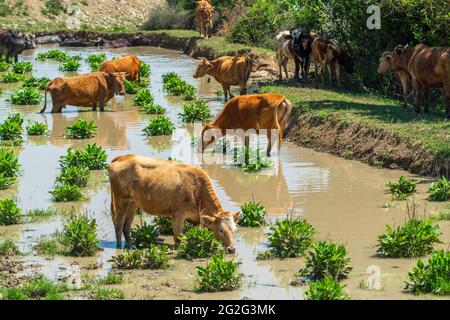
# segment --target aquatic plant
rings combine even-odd
[[[162,216],[158,216],[154,218],[153,223],[157,228],[160,234],[163,235],[173,235],[172,218],[170,217]]]
[[[36,88],[40,90],[44,90],[49,82],[52,80],[46,77],[32,77],[27,79],[26,79],[23,84],[23,87],[27,87]]]
[[[347,250],[343,244],[324,241],[320,241],[312,244],[312,249],[306,257],[305,267],[298,272],[298,277],[306,277],[315,281],[323,279],[326,277],[331,277],[336,280],[345,279],[352,270],[353,269],[350,265],[350,258],[347,257]]]
[[[96,281],[97,284],[102,285],[116,285],[124,283],[124,277],[122,273],[113,273],[109,272],[107,276],[100,278]]]
[[[154,103],[151,103],[140,106],[140,110],[148,114],[153,115],[161,115],[165,113],[167,111],[162,107]]]
[[[154,98],[150,91],[147,89],[140,89],[137,93],[134,99],[134,103],[138,106],[143,106],[147,104],[151,104],[154,102]]]
[[[272,161],[266,157],[261,155],[262,150],[253,151],[253,149],[245,147],[243,152],[236,148],[233,151],[233,164],[238,167],[242,168],[246,172],[251,173],[255,173],[272,166]]]
[[[15,83],[20,82],[26,80],[26,75],[22,74],[18,74],[14,72],[9,72],[5,74],[4,74],[1,82],[6,83]]]
[[[42,101],[43,97],[39,90],[29,87],[25,87],[27,88],[22,88],[15,91],[13,95],[8,99],[8,101],[15,105],[36,105],[40,103]]]
[[[10,114],[0,125],[0,136],[1,140],[12,141],[16,144],[20,143],[22,140],[22,132],[23,118],[20,114],[16,113],[17,114]]]
[[[126,79],[124,83],[125,91],[128,94],[136,94],[141,88],[138,83],[131,81],[127,80]]]
[[[63,294],[69,291],[68,285],[61,283],[57,283],[53,282],[44,276],[39,274],[35,274],[23,284],[17,287],[10,287],[4,288],[0,287],[0,296],[2,296],[4,300],[63,300],[66,298]]]
[[[62,214],[60,211],[50,208],[46,209],[34,209],[27,211],[26,216],[27,220],[31,222],[35,222],[44,220]]]
[[[133,247],[140,249],[150,247],[151,245],[155,245],[159,243],[159,232],[156,226],[152,224],[148,224],[144,222],[141,226],[138,226],[132,229],[131,233],[132,243]]]
[[[127,270],[136,269],[167,269],[170,267],[168,253],[168,248],[165,246],[160,246],[152,245],[146,249],[131,250],[127,250],[123,252],[123,254],[113,257],[112,262],[114,268]]]
[[[149,64],[142,62],[141,63],[139,72],[141,80],[143,78],[147,78],[149,77],[151,73],[151,69]]]
[[[4,190],[8,188],[13,184],[20,173],[21,166],[19,162],[18,156],[11,150],[6,148],[0,148],[0,190]]]
[[[62,185],[74,185],[80,188],[85,188],[89,182],[90,174],[90,170],[86,167],[68,167],[62,169],[60,174],[56,177],[56,182]]]
[[[206,101],[202,100],[197,100],[197,101],[183,105],[183,112],[178,115],[181,120],[186,123],[192,123],[199,122],[206,123],[211,119],[212,115],[209,107]]]
[[[225,261],[223,252],[220,254],[213,256],[210,262],[204,267],[196,266],[197,273],[196,286],[196,290],[202,292],[215,292],[230,291],[238,289],[242,283],[242,274],[238,270],[239,263],[232,261]]]
[[[429,200],[442,202],[450,200],[450,181],[445,178],[447,177],[443,176],[438,180],[440,181],[433,183],[430,187],[428,191],[429,195]]]
[[[28,72],[31,72],[33,68],[33,64],[30,62],[17,62],[12,65],[12,71],[17,74],[24,74]]]
[[[305,292],[305,296],[307,300],[317,300],[321,301],[332,300],[346,300],[350,299],[350,296],[344,292],[345,286],[342,285],[333,278],[328,276],[327,276],[322,279],[316,281],[309,284],[309,288]]]
[[[257,228],[262,227],[266,225],[266,215],[267,213],[265,208],[260,202],[251,201],[246,203],[241,206],[241,216],[238,222],[239,226],[246,227]]]
[[[394,229],[390,226],[386,226],[386,233],[379,236],[378,239],[378,249],[377,251],[381,256],[394,258],[403,257],[407,258],[423,256],[432,252],[434,245],[440,243],[439,237],[441,233],[440,230],[439,225],[435,224],[432,219],[418,220],[420,219],[411,219],[404,225]]]
[[[11,65],[9,61],[6,61],[5,57],[2,55],[0,58],[0,72],[4,72],[8,70],[9,70],[9,69]]]
[[[275,224],[270,227],[269,242],[269,250],[258,254],[258,259],[281,258],[281,259],[298,257],[303,255],[307,249],[309,249],[313,241],[313,237],[315,233],[315,229],[304,219],[290,217],[290,218],[277,220]]]
[[[70,56],[66,53],[60,50],[54,49],[55,50],[51,50],[44,52],[42,52],[37,55],[37,60],[43,61],[47,59],[52,59],[61,62],[66,61],[69,57]]]
[[[178,256],[185,259],[190,260],[204,258],[208,258],[220,253],[223,252],[223,247],[221,243],[215,239],[213,232],[208,229],[198,227],[194,227],[190,229],[179,238],[180,242],[178,249]]]
[[[73,215],[65,222],[61,236],[61,242],[67,249],[68,255],[83,257],[92,256],[100,249],[96,246],[99,241],[97,235],[97,223],[95,219],[91,219],[86,215]]]
[[[88,63],[92,72],[98,71],[103,63],[107,58],[106,54],[102,53],[103,54],[92,54],[87,57],[86,60]]]
[[[53,257],[56,255],[65,253],[64,248],[60,242],[59,241],[57,236],[53,235],[52,237],[47,237],[43,236],[39,238],[37,242],[33,247],[34,252],[39,255],[49,257]]]
[[[15,225],[22,223],[22,212],[20,208],[19,208],[14,200],[10,199],[6,199],[4,200],[0,200],[0,225],[4,226]]]
[[[149,121],[149,124],[143,130],[144,133],[148,136],[158,136],[171,135],[174,130],[175,130],[175,126],[171,120],[167,117],[161,115]]]
[[[84,196],[81,190],[78,186],[74,185],[64,184],[57,184],[52,191],[48,192],[52,195],[52,200],[55,202],[71,202],[83,200]]]
[[[47,124],[34,121],[28,121],[28,123],[26,127],[27,133],[30,136],[41,136],[47,134],[48,130],[48,128]]]
[[[110,288],[96,287],[91,291],[89,296],[93,299],[96,300],[124,300],[125,298],[125,294],[122,290],[115,288]]]
[[[0,242],[0,257],[10,257],[20,255],[22,254],[19,249],[17,245],[14,242],[7,240],[6,241]]]
[[[95,144],[89,144],[83,149],[76,149],[78,150],[70,149],[68,150],[66,155],[61,157],[59,161],[62,169],[70,167],[76,167],[87,168],[90,170],[102,170],[108,168],[108,157],[105,150],[102,147]]]
[[[59,68],[60,71],[68,72],[72,72],[79,71],[77,70],[81,67],[81,63],[77,60],[72,57],[68,59],[67,59],[61,63],[60,67]]]
[[[177,96],[181,96],[185,100],[194,100],[196,93],[196,89],[192,86],[186,82],[182,80],[178,74],[174,72],[171,72],[163,75],[163,90],[172,95]]]
[[[87,139],[92,137],[95,136],[97,128],[95,121],[88,121],[80,118],[73,124],[66,127],[65,132],[65,137],[69,139]]]
[[[398,181],[399,182],[388,182],[387,187],[392,196],[393,200],[403,200],[410,196],[411,195],[416,192],[417,186],[417,181],[401,176]]]
[[[437,295],[446,296],[450,295],[450,251],[439,250],[439,251],[433,253],[426,262],[419,260],[417,264],[409,274],[409,279],[406,283],[405,291],[406,290],[415,294],[422,294],[431,293]]]

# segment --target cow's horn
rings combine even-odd
[[[406,44],[404,48],[407,49],[409,45],[410,44]]]

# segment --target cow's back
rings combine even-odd
[[[424,84],[431,86],[435,86],[439,87],[442,86],[444,81],[450,81],[450,48],[438,47],[429,47],[422,45],[418,45],[415,49],[414,53],[410,60],[408,67],[410,74],[419,81]]]
[[[238,85],[243,82],[247,82],[250,75],[252,66],[250,61],[248,57],[242,56],[237,57],[224,57],[219,59],[223,59],[222,63],[221,63],[219,76],[220,78],[220,82],[232,85]]]
[[[141,62],[136,55],[131,55],[129,56],[122,57],[115,60],[109,61],[104,62],[100,67],[99,71],[109,73],[119,72],[123,72],[128,73],[132,81],[137,80],[138,73],[140,68]]]

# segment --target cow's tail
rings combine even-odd
[[[48,88],[48,84],[45,88],[45,100],[43,109],[40,112],[41,114],[45,112],[47,107],[47,98]]]
[[[287,118],[289,115],[292,109],[292,105],[290,101],[287,98],[283,97],[283,98],[277,101],[275,105],[275,119],[277,127],[280,132],[279,133],[281,138],[284,134],[285,126],[287,122]],[[283,106],[283,104],[287,104],[288,107],[281,110],[281,106]],[[280,142],[281,144],[281,140],[280,138]]]

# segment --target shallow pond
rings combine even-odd
[[[177,116],[184,104],[179,98],[169,97],[162,90],[162,74],[175,70],[185,80],[198,88],[200,97],[208,100],[214,114],[224,106],[216,96],[218,83],[192,79],[196,61],[177,52],[158,48],[141,47],[103,51],[111,58],[126,53],[134,53],[151,65],[152,74],[150,88],[156,102],[168,110],[168,115],[181,129],[172,137],[147,138],[141,134],[151,116],[140,113],[133,103],[133,96],[118,97],[108,105],[104,113],[69,107],[61,114],[38,114],[41,106],[13,106],[6,100],[16,85],[0,85],[6,90],[0,99],[0,121],[11,112],[21,112],[27,119],[46,122],[51,130],[47,138],[26,138],[19,151],[23,172],[14,188],[0,192],[0,199],[15,197],[23,210],[52,207],[65,209],[73,206],[81,211],[87,211],[96,218],[100,228],[102,252],[92,259],[73,259],[58,257],[52,260],[33,256],[31,247],[40,236],[50,234],[61,227],[61,218],[54,218],[40,223],[0,228],[0,240],[10,239],[19,243],[22,249],[30,254],[25,259],[36,269],[55,279],[64,267],[76,260],[84,266],[97,262],[103,265],[98,271],[85,271],[92,276],[105,275],[111,268],[109,259],[116,254],[114,230],[109,214],[110,194],[107,177],[101,172],[96,172],[86,201],[74,204],[52,204],[49,192],[59,171],[59,158],[70,148],[79,148],[93,141],[106,149],[110,160],[119,155],[131,153],[165,159],[171,157],[201,165],[209,174],[225,209],[237,211],[242,203],[254,199],[263,203],[272,217],[284,217],[289,213],[304,216],[318,231],[317,238],[342,242],[346,244],[354,268],[349,279],[343,282],[354,299],[398,298],[409,299],[415,297],[401,292],[408,273],[417,260],[399,259],[379,259],[376,255],[377,236],[384,232],[386,224],[402,224],[406,218],[406,205],[402,202],[393,202],[385,192],[385,183],[408,173],[373,168],[363,164],[300,148],[288,142],[284,143],[278,157],[274,158],[274,168],[258,174],[248,174],[239,169],[223,165],[202,165],[198,156],[178,153],[185,147],[190,148],[190,139],[180,139],[192,133],[192,128],[183,126]],[[206,263],[175,260],[173,269],[166,271],[140,271],[126,272],[126,284],[120,286],[129,298],[179,299],[186,298],[209,299],[302,299],[304,289],[290,286],[296,272],[303,264],[302,258],[282,261],[256,262],[256,252],[266,249],[266,230],[252,230],[240,228],[237,235],[237,259],[242,262],[240,269],[245,277],[243,288],[234,292],[211,294],[198,294],[194,292],[195,266]],[[94,139],[78,141],[64,139],[64,128],[80,117],[97,122],[98,134]],[[43,46],[23,54],[22,59],[34,63],[34,76],[53,78],[61,74],[55,61],[38,62],[34,59],[38,53],[55,47]],[[425,210],[427,214],[434,214],[442,210],[444,206],[425,201],[428,182],[422,178],[417,199],[421,212]],[[366,272],[374,266],[381,278],[382,290],[372,291],[361,289],[360,284],[372,276]],[[443,247],[448,247],[450,239],[450,222],[441,222]],[[93,48],[63,49],[72,54],[79,54],[84,57],[99,50]],[[89,72],[88,64],[84,62],[80,73]],[[386,210],[382,207],[388,201],[392,206]]]

